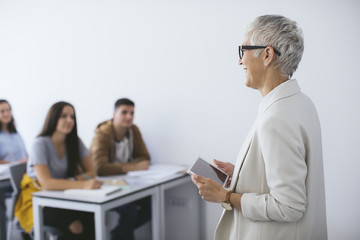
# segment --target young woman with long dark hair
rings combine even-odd
[[[90,158],[89,152],[77,135],[76,117],[74,108],[70,103],[64,102],[57,102],[50,108],[42,130],[39,135],[35,140],[29,159],[27,167],[27,175],[25,175],[23,181],[27,179],[34,180],[40,184],[42,190],[88,189],[95,189],[101,187],[101,182],[95,179],[96,173],[95,168]],[[44,224],[56,227],[62,230],[66,234],[61,238],[66,239],[94,239],[94,229],[93,214],[91,213],[51,208],[44,208]],[[26,226],[22,225],[25,230]]]

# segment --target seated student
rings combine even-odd
[[[97,167],[97,172],[99,176],[123,174],[129,171],[141,170],[145,170],[149,167],[150,156],[141,135],[140,131],[137,126],[133,124],[134,114],[134,108],[135,104],[131,100],[123,98],[116,101],[113,115],[113,119],[100,123],[95,130],[95,135],[90,146],[90,150]]]
[[[115,175],[127,173],[128,171],[143,170],[148,169],[150,158],[148,151],[137,126],[133,124],[135,103],[127,98],[123,98],[116,101],[112,119],[99,124],[95,131],[95,135],[92,141],[90,148],[91,154],[96,164],[98,175]],[[149,220],[150,218],[150,199],[144,199],[133,203],[127,204],[114,210],[120,214],[120,220],[117,228],[112,233],[112,239],[134,239],[134,228]]]
[[[96,176],[95,168],[92,162],[88,151],[77,135],[77,129],[75,112],[74,108],[71,104],[64,102],[56,102],[50,109],[41,132],[35,140],[32,151],[30,155],[27,167],[27,174],[25,174],[21,184],[22,190],[15,209],[15,215],[24,229],[29,232],[32,227],[32,202],[29,213],[28,199],[31,198],[31,191],[26,190],[34,189],[35,192],[38,182],[42,190],[88,189],[93,189],[100,188],[101,182],[95,179],[88,179]],[[64,232],[62,239],[94,239],[94,222],[92,213],[52,208],[47,207],[43,209],[44,219],[44,225],[52,226],[57,228]],[[74,177],[77,181],[70,179]]]
[[[7,100],[0,99],[0,164],[7,164],[17,162],[26,162],[28,157],[23,140],[21,136],[17,131],[15,125],[15,121],[12,115],[11,107]],[[10,195],[12,191],[12,187],[8,186],[9,187],[0,188],[0,215],[1,221],[5,221],[5,196]],[[6,225],[4,224],[0,224],[0,232],[6,230],[2,228]]]
[[[0,164],[5,164],[13,162],[26,162],[28,157],[27,154],[24,143],[21,136],[17,131],[15,125],[15,121],[12,115],[11,107],[7,100],[1,99],[0,102]]]

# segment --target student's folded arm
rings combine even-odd
[[[2,160],[0,160],[0,164],[8,164],[9,162]]]
[[[149,161],[144,161],[146,160],[138,162],[118,163],[111,163],[103,164],[99,170],[98,171],[99,176],[114,175],[122,174],[126,174],[127,172],[132,171],[144,170],[148,169],[149,163]]]
[[[23,163],[27,162],[28,158],[28,156],[25,157],[25,158],[17,160],[16,162],[19,163]]]
[[[42,165],[38,164],[40,165],[34,165],[35,172],[38,180],[43,190],[62,190],[74,188],[77,189],[81,189],[86,187],[84,181],[76,181],[65,179],[58,179],[52,178],[49,169],[47,165]]]
[[[99,167],[98,172],[97,170],[99,176],[115,175],[124,174],[130,171],[131,167],[132,164],[130,163],[104,163]]]
[[[89,155],[82,159],[81,160],[81,168],[82,166],[81,172],[76,178],[80,180],[86,180],[91,178],[95,178],[96,176],[96,170],[95,165],[91,158],[91,157],[90,153]]]

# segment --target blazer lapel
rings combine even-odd
[[[241,169],[249,149],[251,145],[251,142],[255,133],[257,126],[257,122],[261,119],[261,115],[274,103],[283,98],[285,98],[300,92],[300,88],[298,85],[296,80],[288,80],[273,90],[274,91],[271,96],[269,95],[269,99],[264,101],[266,102],[260,107],[259,111],[258,116],[251,128],[241,148],[238,155],[233,175],[236,179],[233,178],[230,187],[233,191],[236,186]]]
[[[256,119],[249,132],[239,152],[236,163],[234,171],[232,177],[236,176],[236,179],[233,178],[230,187],[233,191],[236,186],[238,180],[239,174],[246,156],[251,144],[257,125],[257,119]]]

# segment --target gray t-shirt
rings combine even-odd
[[[67,159],[67,154],[61,160],[56,152],[55,147],[51,140],[50,136],[40,136],[35,139],[32,149],[32,153],[31,151],[29,157],[27,164],[27,175],[32,178],[37,179],[36,174],[34,169],[34,165],[47,165],[49,169],[52,178],[62,179],[66,178],[67,166],[68,166]],[[80,158],[82,159],[89,155],[88,149],[84,145],[80,138],[79,140],[79,148]]]

